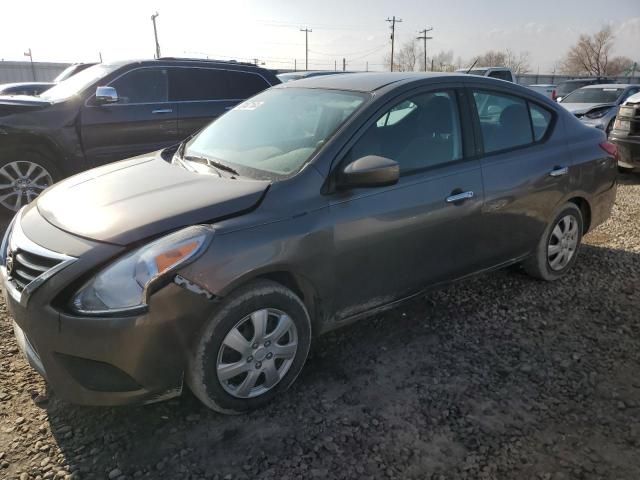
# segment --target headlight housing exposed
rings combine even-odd
[[[604,117],[610,110],[610,109],[614,107],[599,107],[601,108],[597,108],[590,111],[585,114],[586,117],[592,119],[596,119]]]
[[[156,280],[188,262],[193,260],[207,248],[213,234],[212,227],[201,225],[185,228],[154,241],[129,253],[113,262],[88,281],[74,296],[71,305],[74,311],[85,314],[116,313],[139,309],[146,306],[148,288]]]

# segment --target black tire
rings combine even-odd
[[[559,210],[557,214],[554,218],[548,225],[540,239],[533,255],[523,262],[523,266],[525,270],[529,275],[542,280],[549,281],[553,281],[558,279],[565,275],[571,268],[577,259],[582,238],[584,221],[581,210],[574,203],[565,203]],[[552,268],[549,258],[548,249],[552,233],[561,220],[569,215],[574,218],[577,223],[577,244],[574,252],[567,264],[558,270]]]
[[[625,174],[629,174],[634,172],[634,170],[633,168],[623,167],[619,165],[618,166],[618,171],[621,173]]]
[[[304,304],[293,292],[280,284],[269,280],[257,280],[238,289],[225,297],[204,327],[196,343],[190,353],[186,381],[194,395],[208,407],[221,413],[230,414],[237,414],[261,407],[268,403],[277,395],[288,389],[300,373],[308,355],[311,338],[311,322]],[[218,378],[217,369],[217,361],[225,336],[246,317],[254,312],[267,309],[276,309],[288,315],[295,326],[298,347],[288,369],[277,383],[266,392],[251,398],[239,398],[229,393]]]
[[[45,150],[34,148],[30,149],[13,147],[11,148],[5,148],[0,150],[0,172],[8,165],[13,162],[30,162],[37,165],[47,171],[53,183],[57,182],[63,178],[60,168],[56,164],[54,157]],[[7,208],[7,206],[0,204],[0,214],[5,217],[14,215],[18,209]],[[11,179],[0,173],[0,185],[8,183]],[[23,195],[21,206],[29,202]],[[7,193],[8,189],[4,190],[0,190],[0,197]]]

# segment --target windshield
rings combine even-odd
[[[202,157],[231,166],[242,174],[252,176],[256,171],[271,177],[285,177],[296,173],[362,103],[369,97],[360,93],[329,90],[294,88],[277,88],[268,90],[238,105],[207,127],[185,146],[184,157]]]
[[[563,98],[561,103],[615,103],[625,89],[623,88],[603,87],[601,88],[586,88],[575,90],[571,93]]]
[[[562,96],[566,95],[577,89],[578,89],[590,84],[589,80],[584,82],[568,82],[560,83],[557,88],[557,95]]]
[[[78,73],[59,83],[39,96],[42,98],[52,102],[64,100],[81,92],[91,85],[118,68],[119,66],[99,64],[88,68]]]

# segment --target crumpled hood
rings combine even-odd
[[[17,113],[41,109],[51,106],[51,102],[42,99],[38,97],[19,95],[21,96],[0,96],[0,116],[4,116]]]
[[[615,103],[562,103],[561,101],[560,105],[575,115],[576,114],[584,114],[595,108],[606,107],[612,107],[616,106]]]
[[[239,178],[235,180],[204,174],[193,173],[166,162],[157,153],[115,163],[84,172],[58,183],[46,191],[36,200],[38,211],[50,223],[67,232],[90,239],[122,245],[128,244],[185,226],[213,221],[243,213],[257,206],[271,183],[267,181],[257,181]]]

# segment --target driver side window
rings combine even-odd
[[[116,89],[118,96],[118,104],[162,103],[168,101],[168,79],[166,69],[152,68],[141,68],[132,71],[113,81],[110,86]]]
[[[449,90],[421,94],[402,101],[380,116],[376,122],[369,127],[352,148],[348,157],[350,161],[369,155],[382,156],[398,162],[401,174],[408,174],[462,159],[462,146],[459,113],[455,93]]]

